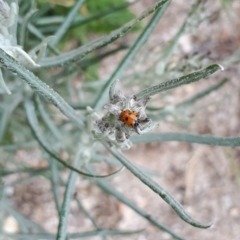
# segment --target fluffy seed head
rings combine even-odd
[[[95,137],[100,138],[104,138],[111,145],[117,146],[122,149],[129,149],[132,144],[129,139],[132,134],[142,134],[151,130],[157,127],[157,124],[153,123],[149,118],[148,120],[145,110],[147,104],[151,97],[146,97],[138,101],[135,96],[125,96],[121,90],[114,92],[111,97],[110,102],[103,107],[107,112],[102,118],[98,118],[94,120],[94,126],[93,133]],[[122,118],[126,115],[125,119]]]

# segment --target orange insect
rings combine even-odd
[[[135,111],[127,110],[125,110],[121,112],[120,116],[120,120],[125,124],[128,126],[136,127],[139,126],[139,119],[137,113],[133,112]]]

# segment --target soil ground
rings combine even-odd
[[[214,223],[210,229],[201,229],[195,228],[183,222],[165,202],[143,184],[127,170],[110,180],[111,184],[118,190],[153,217],[157,219],[179,235],[190,240],[229,240],[240,240],[240,148],[217,147],[195,144],[172,142],[167,143],[155,143],[136,145],[125,154],[135,163],[150,170],[158,171],[161,176],[152,176],[156,181],[183,204],[188,213],[196,219],[205,223]],[[195,106],[208,105],[205,109],[194,114],[194,121],[188,126],[187,131],[191,133],[206,134],[225,137],[232,136],[240,136],[240,96],[239,65],[227,65],[224,72],[218,73],[209,80],[181,87],[174,91],[163,99],[162,105],[173,105],[193,95],[203,89],[226,77],[229,81],[220,90],[212,93]],[[204,53],[211,51],[212,63],[221,62],[237,50],[240,46],[240,1],[234,1],[233,6],[228,13],[220,10],[220,0],[211,5],[212,20],[202,24],[195,33],[183,37],[180,43],[183,50],[187,53],[196,51]],[[108,237],[107,239],[118,240],[122,239],[131,240],[166,240],[171,238],[168,234],[160,231],[123,204],[110,197],[91,185],[85,180],[78,180],[77,185],[77,191],[81,196],[84,206],[88,209],[101,227],[106,228],[135,229],[145,229],[140,233],[129,236],[120,236]],[[23,212],[23,214],[38,223],[46,230],[50,232],[55,232],[58,224],[55,208],[52,197],[49,193],[51,187],[48,181],[34,177],[30,182],[17,186],[11,199],[15,207]],[[188,12],[193,1],[173,0],[162,21],[156,28],[147,45],[149,49],[159,43],[160,46],[166,44],[182,23]],[[87,231],[92,229],[91,223],[78,211],[75,203],[73,201],[69,219],[69,232]],[[102,62],[101,75],[109,76],[117,64],[110,58]],[[172,124],[170,118],[168,123],[161,121],[158,131],[163,132],[183,131],[183,129]],[[133,5],[132,9],[138,14],[154,2],[145,0]],[[8,226],[19,228],[9,216],[5,221],[5,227],[8,220]],[[114,59],[121,61],[122,53]],[[97,240],[101,237],[91,237],[86,239]],[[25,157],[24,152],[20,152],[18,156]]]

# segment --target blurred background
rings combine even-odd
[[[126,93],[133,94],[146,87],[181,76],[215,63],[221,63],[226,70],[211,76],[205,80],[162,93],[160,98],[153,98],[148,109],[159,113],[159,118],[154,119],[160,123],[157,132],[185,132],[226,137],[240,136],[240,83],[239,79],[240,73],[239,63],[240,59],[240,1],[232,0],[203,1],[204,5],[193,18],[187,17],[195,1],[173,0],[151,37],[138,54],[125,73],[122,86]],[[240,148],[218,147],[196,144],[173,142],[156,143],[135,145],[125,153],[135,164],[148,170],[154,179],[179,201],[183,204],[188,213],[201,222],[215,224],[209,229],[197,229],[183,222],[164,201],[144,185],[127,170],[109,180],[113,186],[149,214],[186,239],[225,240],[225,239],[238,240],[240,236]],[[172,239],[169,235],[159,230],[122,203],[103,192],[86,179],[78,178],[76,185],[76,195],[80,195],[82,203],[100,228],[115,229],[144,229],[144,231],[130,236],[108,236],[108,240],[133,239],[139,240]],[[56,233],[58,224],[58,218],[52,194],[50,181],[42,176],[27,177],[22,173],[4,176],[6,194],[13,209],[51,233]],[[133,3],[118,0],[114,3],[122,8],[96,21],[71,29],[57,46],[64,51],[68,51],[97,37],[110,32],[141,13],[157,1],[151,0],[140,0]],[[107,52],[116,51],[92,64],[81,67],[81,75],[74,78],[71,84],[78,91],[81,99],[81,94],[94,88],[98,86],[100,79],[108,79],[124,56],[128,48],[148,21],[149,17],[138,24],[130,33],[106,47],[90,54],[91,60]],[[61,22],[61,17],[68,13],[74,1],[37,0],[37,5],[44,17],[32,23],[46,35],[52,35]],[[28,150],[20,149],[14,153],[14,160],[20,165],[28,166],[36,169],[47,166],[47,162],[37,148]],[[68,229],[69,233],[92,230],[92,223],[79,209],[79,205],[72,201]],[[110,0],[87,0],[79,11],[79,16],[91,16],[112,7]],[[174,108],[177,104],[220,82],[226,80],[221,87],[185,108]],[[5,232],[16,233],[21,228],[12,214],[5,214],[2,223]],[[172,54],[168,55],[171,41],[176,35],[187,18],[187,27],[174,48]],[[53,14],[57,16],[50,26],[48,19]],[[91,236],[84,239],[103,239],[99,236]],[[57,90],[64,98],[65,92],[56,86]],[[67,178],[68,171],[62,171],[63,180]],[[64,188],[59,187],[60,196],[64,193]],[[42,73],[42,78],[47,79],[47,73]],[[73,97],[72,104],[78,104]],[[57,69],[51,71],[57,74]],[[20,4],[20,11],[24,12]],[[64,80],[59,77],[59,82]],[[163,109],[166,114],[161,114]]]

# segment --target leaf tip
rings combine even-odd
[[[214,224],[210,224],[209,229],[212,229],[216,226]]]
[[[219,64],[217,64],[222,72],[223,71],[225,70],[223,66]]]
[[[208,224],[199,226],[198,227],[206,229],[210,229],[213,228],[214,224],[212,223]]]
[[[9,95],[13,94],[12,93],[8,88],[6,85],[4,87],[3,85],[3,90],[5,90],[5,92]]]

